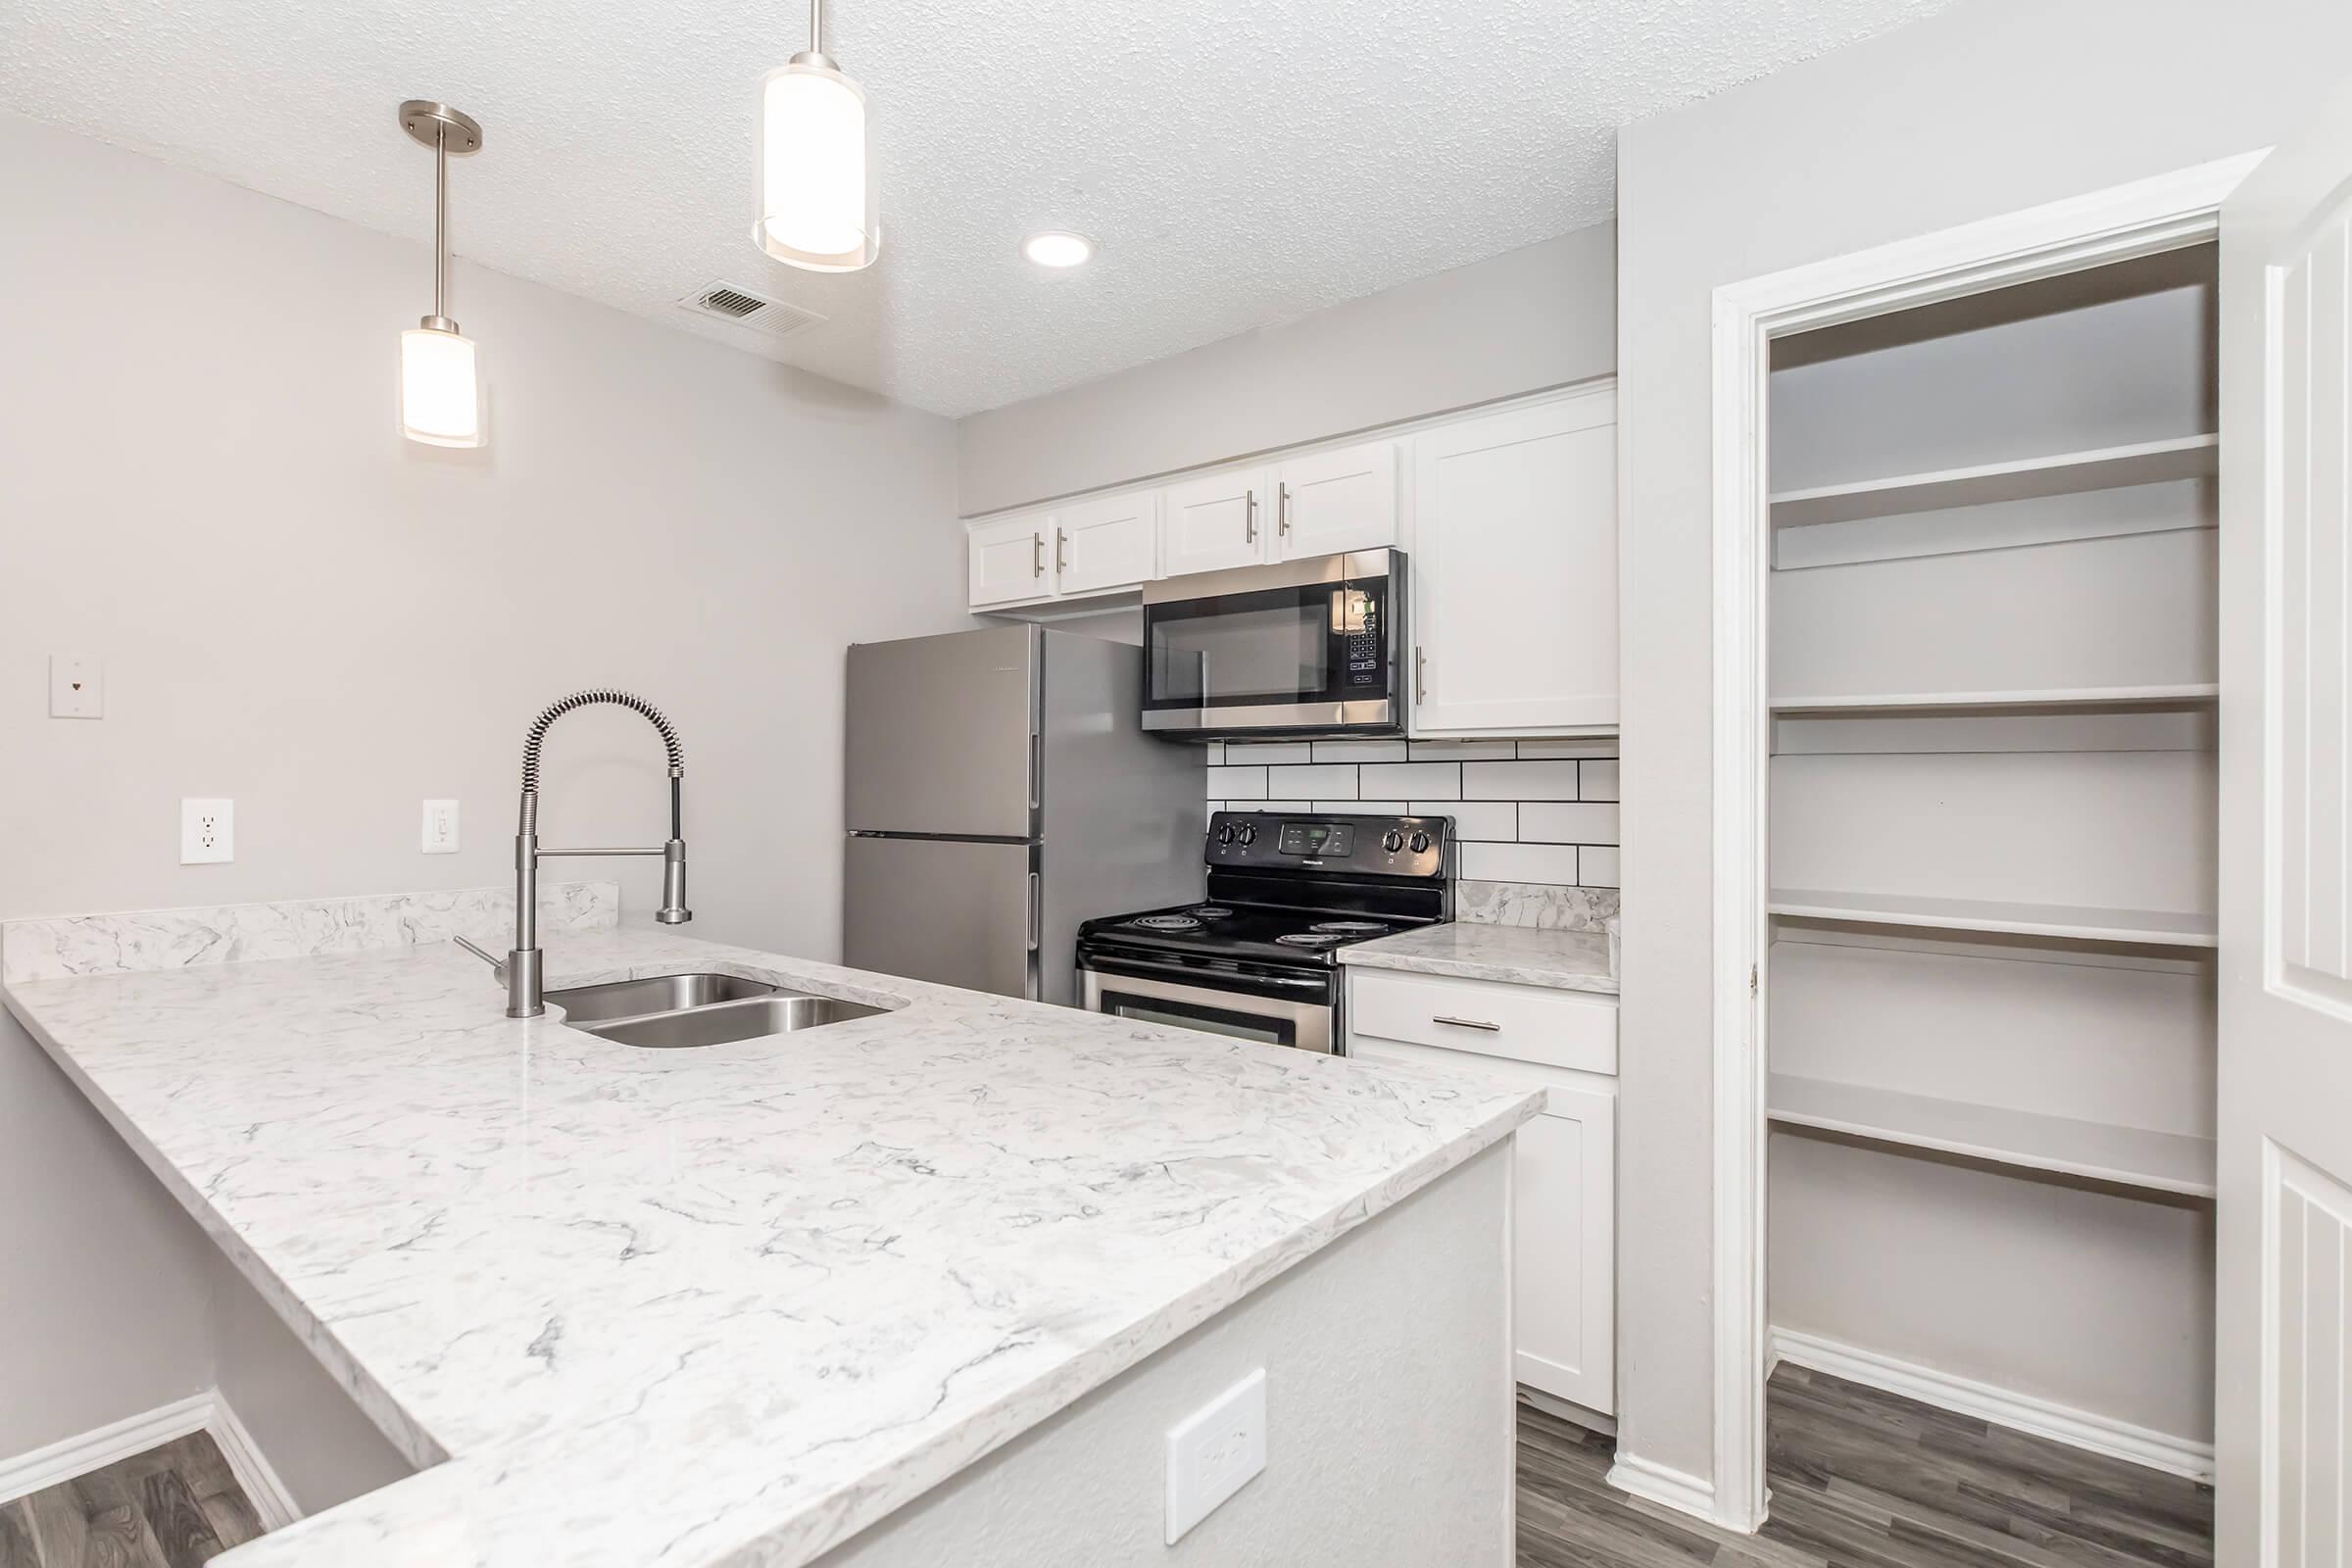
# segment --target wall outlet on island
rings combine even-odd
[[[421,850],[426,854],[455,854],[460,849],[460,823],[459,801],[449,799],[425,799],[422,803]]]
[[[1263,1470],[1267,1462],[1266,1374],[1262,1366],[1166,1433],[1166,1544],[1171,1545]]]
[[[184,798],[181,802],[181,843],[180,863],[185,864],[224,862],[233,860],[234,833],[233,800]]]

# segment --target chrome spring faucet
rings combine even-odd
[[[508,1017],[534,1017],[544,1013],[542,954],[536,942],[536,885],[539,859],[545,857],[662,857],[664,862],[662,904],[654,918],[664,924],[683,924],[693,917],[685,903],[685,848],[682,836],[682,749],[673,725],[656,707],[636,695],[612,689],[589,689],[570,694],[546,707],[530,725],[524,751],[515,852],[515,933],[514,945],[503,963],[461,936],[459,943],[490,963],[508,988]],[[669,836],[662,846],[647,848],[542,849],[537,842],[537,822],[542,742],[557,718],[581,707],[612,704],[637,711],[656,727],[666,749],[669,789]]]

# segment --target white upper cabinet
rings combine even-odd
[[[1275,467],[1275,530],[1271,560],[1285,560],[1392,546],[1397,541],[1397,442],[1384,440],[1286,459]]]
[[[1612,384],[1551,402],[1434,428],[1414,437],[1413,633],[1417,663],[1412,735],[1544,733],[1614,726],[1618,723],[1615,403]]]
[[[1162,576],[1254,564],[1272,559],[1269,535],[1274,525],[1274,470],[1259,466],[1221,471],[1175,484],[1161,492],[1163,511]]]
[[[1134,587],[1157,575],[1159,540],[1159,492],[1142,491],[1067,504],[1057,509],[1054,517],[1055,591],[1066,596]]]
[[[1037,599],[1054,593],[1052,555],[1055,518],[1054,513],[1040,511],[974,525],[967,532],[969,604],[974,608]]]

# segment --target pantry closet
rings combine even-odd
[[[1773,340],[1769,382],[1769,836],[1767,1288],[1772,1354],[2185,1474],[2210,1473],[2214,1341],[2217,416],[2215,249],[2210,243]]]

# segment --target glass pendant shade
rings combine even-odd
[[[858,84],[819,55],[804,55],[767,74],[761,80],[757,167],[759,213],[753,238],[772,258],[809,270],[856,271],[875,262],[879,247],[877,197],[869,146],[866,97]]]
[[[411,440],[438,446],[468,448],[484,445],[473,341],[456,332],[420,326],[401,333],[401,432]]]

